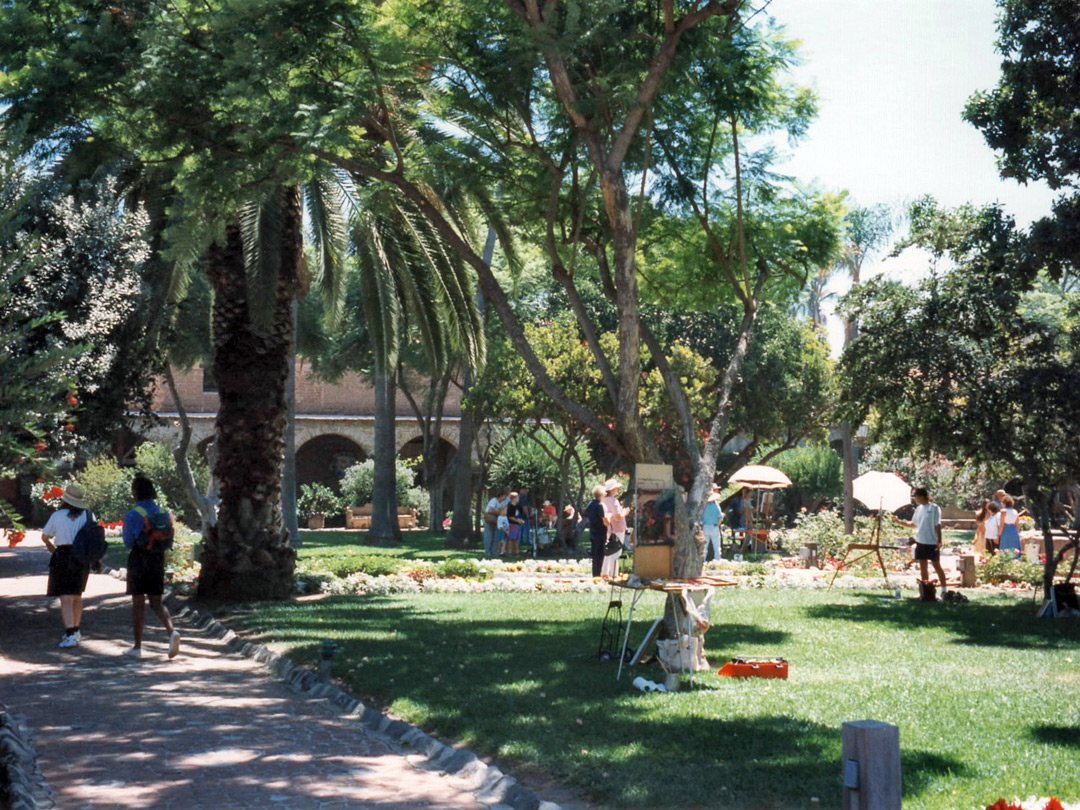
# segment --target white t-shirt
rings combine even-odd
[[[1001,513],[990,514],[984,521],[984,533],[986,538],[993,540],[997,539],[1000,533],[1001,523],[1000,519]]]
[[[1004,517],[1003,523],[1005,526],[1018,524],[1018,514],[1017,510],[1011,507],[1009,507],[1004,509],[1002,513],[999,513]]]
[[[935,503],[931,502],[924,505],[919,505],[916,509],[912,521],[917,527],[915,539],[919,544],[937,545],[938,539],[935,528],[941,523],[941,508]]]
[[[51,515],[42,531],[43,535],[52,537],[55,546],[69,545],[73,543],[75,536],[80,528],[86,523],[87,515],[85,510],[80,513],[78,517],[72,520],[67,509],[62,507]]]

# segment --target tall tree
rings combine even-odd
[[[846,237],[843,251],[837,263],[848,275],[853,286],[861,283],[864,264],[869,256],[884,246],[892,230],[892,216],[888,207],[882,204],[870,207],[856,206],[845,215]],[[843,472],[843,512],[845,533],[850,534],[854,533],[854,508],[853,481],[858,472],[854,443],[853,424],[845,419],[840,425],[841,433]],[[843,348],[848,348],[856,338],[858,333],[858,323],[850,317],[845,319]]]
[[[1080,418],[1080,304],[1073,295],[1048,294],[1036,288],[1044,269],[1037,253],[1028,251],[1029,240],[997,208],[944,210],[924,199],[912,210],[912,243],[950,261],[948,270],[932,273],[914,289],[876,279],[851,293],[844,307],[861,322],[860,338],[847,348],[842,361],[847,413],[855,420],[875,409],[877,430],[898,448],[925,455],[931,452],[1006,466],[1022,482],[1029,507],[1043,525],[1046,556],[1043,588],[1048,599],[1061,553],[1055,553],[1050,531],[1051,496],[1055,485],[1080,475],[1080,451],[1074,426]]]

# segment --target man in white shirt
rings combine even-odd
[[[932,563],[940,581],[942,598],[946,593],[946,577],[940,562],[940,551],[942,543],[941,511],[939,506],[931,501],[927,488],[917,488],[912,492],[917,505],[912,521],[904,521],[894,516],[894,520],[909,527],[916,529],[915,541],[915,558],[920,564],[921,582],[928,584],[928,562]]]

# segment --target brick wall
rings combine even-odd
[[[297,370],[296,394],[298,414],[328,415],[371,416],[374,410],[374,392],[370,385],[358,374],[350,373],[343,376],[339,383],[333,384],[315,379],[309,372],[308,366],[301,361]],[[218,399],[216,392],[204,390],[204,375],[201,366],[189,372],[175,374],[176,385],[185,409],[189,413],[217,413]],[[157,389],[154,402],[155,411],[174,412],[175,408],[165,385],[161,384]],[[444,415],[451,417],[460,416],[460,390],[452,386],[448,392]],[[412,418],[414,414],[405,396],[398,391],[395,411],[399,417]],[[419,380],[410,387],[418,402],[422,403],[423,383]],[[212,387],[210,375],[206,374],[206,387]]]

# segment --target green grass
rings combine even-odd
[[[233,623],[313,664],[319,640],[330,637],[342,644],[334,670],[358,695],[377,700],[397,715],[515,765],[541,768],[592,800],[611,807],[838,807],[840,792],[840,724],[846,720],[875,719],[897,724],[901,730],[905,809],[982,808],[999,797],[1058,794],[1064,801],[1080,799],[1080,705],[1075,701],[1080,678],[1080,630],[1074,622],[1033,620],[1030,600],[980,593],[964,606],[879,600],[880,592],[721,589],[716,595],[707,646],[716,666],[735,654],[782,655],[790,661],[790,680],[735,680],[704,674],[693,693],[641,694],[629,685],[635,675],[661,679],[660,669],[637,667],[615,682],[615,663],[599,663],[596,653],[605,595],[511,594],[427,595],[409,598],[337,598],[305,603],[261,605],[258,611],[235,615]],[[642,620],[659,615],[663,597],[651,593],[638,608]]]
[[[424,532],[414,531],[404,532],[401,545],[390,546],[366,544],[367,532],[343,531],[301,530],[302,545],[297,551],[300,560],[322,557],[355,554],[386,556],[404,560],[422,559],[436,561],[452,559],[478,559],[484,556],[483,549],[450,549],[445,546],[446,532]]]

